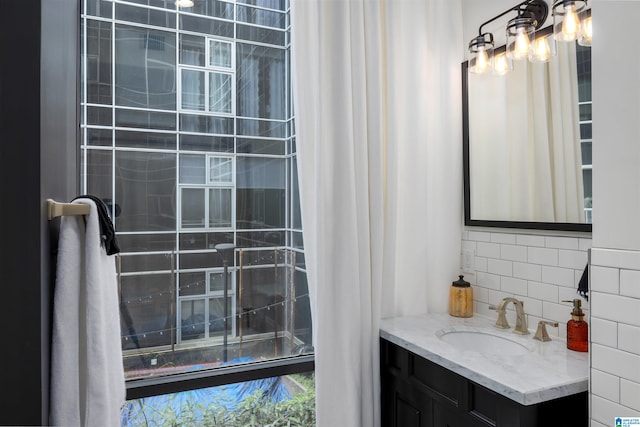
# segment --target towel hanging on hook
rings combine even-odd
[[[113,255],[120,252],[120,248],[116,236],[114,227],[106,205],[103,200],[95,196],[89,195],[81,195],[72,200],[73,201],[84,198],[92,200],[96,205],[99,217],[100,235],[105,249],[108,255]]]
[[[107,207],[104,201],[96,196],[88,195],[82,195],[73,199],[73,201],[84,198],[92,200],[96,205],[98,211],[101,242],[105,249],[108,255],[113,255],[119,253],[120,249],[115,233],[115,229]],[[57,217],[64,216],[89,215],[89,205],[80,203],[60,203],[48,198],[47,203],[47,218],[51,220]]]

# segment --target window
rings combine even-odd
[[[122,343],[130,398],[174,391],[176,381],[185,381],[193,388],[232,382],[221,374],[230,363],[257,380],[266,375],[253,364],[268,363],[268,372],[301,372],[312,368],[312,359],[298,356],[311,353],[311,323],[299,211],[294,127],[290,92],[288,8],[287,0],[196,0],[192,8],[177,8],[174,1],[84,0],[82,4],[82,54],[81,127],[82,191],[103,198],[110,208],[122,252],[118,259],[121,301]],[[226,262],[216,245],[229,243],[234,249]],[[190,375],[196,371],[205,383]]]
[[[592,135],[592,107],[591,84],[591,47],[585,47],[576,43],[577,64],[578,76],[580,136],[581,142],[584,195],[584,202],[585,222],[592,223]]]

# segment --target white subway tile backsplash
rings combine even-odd
[[[570,305],[566,305],[544,301],[543,302],[543,309],[542,314],[545,319],[550,319],[566,324],[567,321],[571,319],[570,313],[571,311]]]
[[[516,235],[516,244],[524,246],[528,246],[545,247],[545,237],[537,235]]]
[[[618,349],[626,351],[640,355],[640,327],[623,324],[622,323],[618,325]]]
[[[545,246],[549,248],[567,249],[574,250],[579,250],[579,243],[578,239],[571,237],[567,237],[545,236]]]
[[[593,291],[619,294],[619,269],[599,266],[591,266],[590,277],[590,290]]]
[[[471,240],[481,242],[490,242],[491,240],[491,233],[487,232],[473,231],[469,231],[468,237],[470,241]]]
[[[476,255],[491,258],[500,258],[500,244],[494,243],[481,242],[477,242]]]
[[[617,329],[618,325],[617,322],[596,318],[592,316],[589,321],[590,339],[592,343],[599,344],[610,347],[617,347],[618,340],[617,342],[618,333]]]
[[[533,247],[528,247],[528,256],[527,260],[529,263],[545,265],[550,266],[558,266],[558,250],[556,249],[543,248]]]
[[[620,401],[620,377],[598,370],[594,369],[591,373],[591,386],[594,394],[603,398],[616,402]]]
[[[477,286],[473,286],[474,301],[486,303],[488,303],[488,289],[483,287]]]
[[[478,272],[476,276],[476,285],[481,286],[491,289],[500,290],[500,276],[498,275],[487,273],[482,272]]]
[[[574,250],[566,250],[562,249],[558,251],[559,259],[559,267],[565,267],[575,269],[584,270],[587,264],[588,260],[587,253],[582,251]]]
[[[510,261],[489,258],[488,261],[488,272],[494,274],[506,276],[511,276],[513,273],[513,263]]]
[[[640,298],[640,271],[632,270],[625,270],[620,270],[620,294],[626,296],[636,298]]]
[[[517,261],[522,262],[527,262],[527,248],[522,246],[502,244],[501,247],[501,258],[505,260]]]
[[[637,413],[631,409],[621,405],[620,404],[600,397],[596,395],[593,395],[590,402],[591,419],[607,427],[611,427],[615,426],[614,421],[616,417],[628,417],[637,416]],[[592,421],[591,427],[595,427],[594,421]]]
[[[537,318],[542,318],[542,301],[535,299],[527,297],[516,295],[516,298],[520,299],[523,303],[525,313],[530,316],[533,316]],[[529,324],[529,328],[535,330],[537,326],[537,320],[535,323],[531,322]]]
[[[491,242],[497,243],[508,244],[515,244],[516,242],[516,237],[514,234],[500,233],[491,233]]]
[[[529,297],[551,302],[558,302],[558,286],[532,281],[528,281],[528,290],[527,294]]]
[[[475,259],[475,268],[477,272],[487,272],[488,266],[488,260],[486,257],[482,257],[476,256]]]
[[[590,348],[591,356],[591,364],[592,368],[636,382],[640,382],[640,356],[597,344],[592,344]]]
[[[621,378],[620,385],[620,398],[619,400],[621,404],[630,408],[640,408],[640,383],[629,381]]]
[[[526,296],[528,291],[527,284],[527,280],[519,279],[511,277],[501,277],[501,290],[506,292],[511,293],[517,296]]]
[[[612,267],[635,270],[640,270],[640,251],[631,251],[595,248],[591,252],[591,257],[592,265],[596,265]]]
[[[546,283],[554,284],[560,286],[571,287],[575,287],[574,280],[574,271],[571,269],[557,267],[543,266],[542,269],[542,281]]]
[[[640,299],[636,299],[603,293],[590,292],[590,305],[592,316],[599,318],[611,320],[636,326],[640,326]]]
[[[513,276],[518,278],[530,280],[535,281],[540,281],[542,276],[541,277],[541,273],[542,267],[539,265],[522,262],[513,262]]]

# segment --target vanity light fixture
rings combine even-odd
[[[483,23],[479,28],[479,35],[469,43],[469,71],[473,73],[483,73],[490,70],[497,74],[503,74],[512,69],[511,60],[520,60],[532,57],[532,43],[535,39],[535,32],[546,20],[548,13],[548,4],[543,0],[526,0]],[[497,19],[506,15],[515,11],[516,17],[508,21],[506,29],[506,56],[493,59],[493,34],[482,31],[483,27]]]
[[[553,4],[552,8],[553,22],[553,28],[555,39],[562,42],[570,42],[578,40],[579,44],[587,45],[591,45],[591,18],[587,11],[587,6],[588,0],[556,0]]]

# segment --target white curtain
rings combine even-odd
[[[558,222],[584,222],[582,164],[580,140],[577,73],[575,43],[558,43],[558,55],[545,64],[533,64],[526,61],[514,63],[514,70],[505,76],[479,75],[469,74],[470,137],[471,165],[471,193],[472,219],[483,219]]]
[[[292,36],[294,96],[302,220],[312,309],[316,364],[317,426],[380,426],[379,321],[384,316],[447,311],[448,288],[459,272],[461,225],[461,162],[460,79],[461,13],[459,1],[427,0],[342,0],[324,1],[292,0]]]

